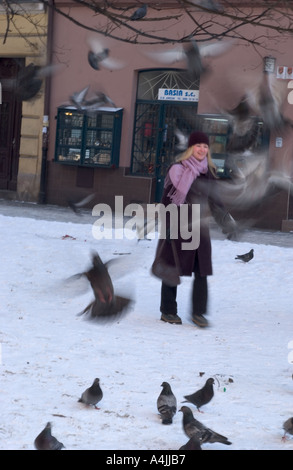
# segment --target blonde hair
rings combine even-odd
[[[176,159],[176,163],[186,160],[192,156],[193,154],[193,146],[191,146],[188,148],[182,153],[178,155],[178,156]],[[208,149],[207,157],[209,170],[210,170],[213,175],[216,176],[216,170],[217,168],[212,159],[210,149]]]

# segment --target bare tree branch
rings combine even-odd
[[[161,1],[149,0],[148,5],[148,13],[139,21],[131,21],[131,15],[136,8],[144,2],[130,2],[99,0],[72,0],[68,3],[63,3],[58,0],[39,0],[48,8],[53,8],[56,13],[66,18],[79,27],[125,43],[149,45],[175,43],[187,43],[192,37],[199,42],[232,38],[252,44],[256,47],[266,47],[266,39],[269,33],[271,39],[284,39],[293,35],[293,0],[258,0],[252,1],[246,0],[179,0]],[[18,27],[14,19],[19,13],[14,7],[15,3],[19,6],[21,2],[6,0],[2,1],[6,16],[6,29],[3,39],[5,43],[10,32],[10,26]],[[95,15],[98,24],[92,26],[81,20],[75,7],[82,7],[89,10],[91,16]],[[34,24],[35,31],[41,33],[40,27],[35,22],[34,16],[27,11],[26,18]],[[176,26],[180,21],[186,25],[181,34]],[[244,29],[248,25],[252,26],[253,32],[249,35]]]

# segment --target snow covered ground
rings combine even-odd
[[[200,413],[191,404],[195,417],[211,428],[227,436],[233,443],[229,447],[219,444],[205,444],[204,450],[249,450],[256,449],[293,450],[293,440],[282,441],[282,423],[293,414],[293,362],[290,343],[293,339],[293,268],[293,248],[218,240],[212,241],[214,275],[209,278],[210,299],[209,310],[210,328],[203,330],[191,323],[189,316],[191,278],[184,278],[178,290],[179,313],[184,325],[168,325],[159,320],[160,282],[149,274],[157,241],[120,239],[96,240],[92,234],[92,225],[39,220],[0,215],[1,238],[0,303],[0,340],[1,344],[0,385],[1,416],[0,431],[0,449],[34,450],[34,439],[48,421],[52,421],[53,433],[69,450],[178,450],[188,439],[182,430],[182,413],[178,411],[171,426],[163,426],[157,413],[156,402],[163,381],[169,382],[180,406],[184,396],[200,388],[208,377],[215,377],[215,397]],[[97,250],[104,262],[113,257],[119,261],[112,273],[116,292],[133,296],[133,308],[127,316],[116,322],[101,325],[87,321],[77,315],[93,297],[90,287],[84,280],[67,281],[68,277],[89,267],[92,250]],[[104,396],[99,410],[83,406],[78,400],[82,392],[91,385],[95,377],[99,377]],[[246,252],[255,248],[255,257],[248,265],[235,260],[235,255]]]

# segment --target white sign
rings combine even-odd
[[[283,144],[283,138],[281,137],[277,137],[276,140],[275,144],[276,148],[282,148]]]
[[[170,89],[160,88],[158,92],[158,100],[178,101],[185,102],[198,102],[199,98],[199,90],[174,89]]]

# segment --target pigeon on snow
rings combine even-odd
[[[202,450],[199,439],[195,436],[192,436],[187,443],[179,448],[179,450]]]
[[[100,402],[103,396],[103,393],[101,389],[100,384],[99,378],[96,378],[91,386],[92,387],[87,388],[82,394],[80,399],[77,401],[88,405],[92,405],[97,409],[99,409],[96,405]]]
[[[200,442],[200,444],[207,443],[207,442],[212,443],[218,442],[227,445],[232,445],[228,438],[208,428],[203,424],[194,418],[193,414],[190,408],[186,406],[182,406],[180,410],[183,412],[183,428],[186,435],[190,438],[195,436]]]
[[[247,263],[248,262],[253,259],[254,255],[254,251],[252,248],[249,252],[241,255],[237,255],[235,258],[236,260],[240,260]]]
[[[136,10],[134,12],[130,18],[132,22],[133,21],[134,21],[142,19],[147,13],[147,4],[144,4]]]
[[[62,443],[57,440],[53,435],[52,437],[51,431],[52,427],[50,422],[48,422],[45,427],[37,437],[36,437],[34,441],[34,445],[37,450],[60,450],[65,447]]]
[[[293,417],[292,417],[288,419],[283,423],[284,434],[282,438],[282,440],[286,440],[286,434],[288,434],[293,435]]]
[[[92,267],[86,272],[81,273],[72,277],[79,277],[83,275],[86,276],[94,292],[95,298],[80,314],[87,314],[90,319],[94,319],[100,321],[109,319],[110,320],[114,320],[121,315],[126,313],[131,301],[130,299],[115,295],[112,281],[107,268],[110,262],[104,264],[98,254],[94,253],[92,257]]]
[[[199,412],[201,407],[210,402],[214,395],[214,393],[213,386],[215,382],[213,378],[208,378],[203,388],[200,389],[193,393],[194,394],[183,396],[186,400],[183,402],[189,402],[195,405]]]
[[[172,391],[170,384],[167,382],[163,382],[161,385],[163,388],[157,400],[157,408],[161,416],[162,420],[162,424],[171,424],[174,416],[177,410],[177,401],[175,396]]]

